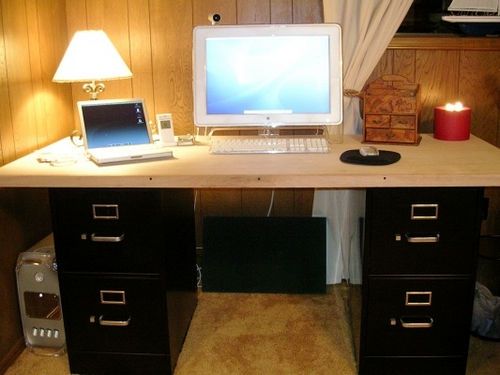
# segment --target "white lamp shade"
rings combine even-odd
[[[53,82],[78,82],[99,81],[132,78],[132,73],[104,31],[100,30],[87,30],[85,31],[77,31],[74,35],[65,53],[53,78]]]

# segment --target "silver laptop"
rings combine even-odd
[[[98,165],[102,165],[145,160],[170,158],[174,155],[170,149],[154,144],[149,125],[145,105],[143,99],[115,99],[113,100],[101,100],[79,101],[77,105],[80,118],[85,150],[88,157]]]

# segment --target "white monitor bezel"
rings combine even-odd
[[[194,111],[194,122],[197,127],[204,127],[274,126],[305,126],[338,125],[342,123],[343,117],[343,97],[342,44],[341,27],[337,24],[331,23],[327,24],[303,24],[241,25],[199,26],[194,28],[193,33],[193,89]],[[207,114],[206,85],[206,59],[205,42],[206,38],[220,37],[271,36],[273,35],[328,35],[330,40],[330,112],[321,114],[287,114],[275,113],[235,115],[231,114]]]

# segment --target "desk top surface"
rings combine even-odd
[[[344,136],[344,143],[332,145],[332,151],[327,154],[264,154],[242,155],[210,155],[206,145],[172,147],[174,158],[172,159],[99,167],[84,157],[82,149],[78,149],[65,139],[21,158],[0,168],[0,187],[149,187],[234,188],[344,188],[439,186],[500,186],[500,149],[473,136],[468,141],[440,141],[425,133],[419,145],[377,145],[378,149],[395,151],[401,153],[401,160],[394,164],[385,166],[366,166],[346,164],[338,159],[343,151],[361,148],[360,138],[356,136]],[[66,165],[54,166],[36,161],[40,153],[63,154],[76,156],[76,162]]]

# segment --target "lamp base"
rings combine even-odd
[[[83,84],[82,89],[86,92],[90,94],[90,99],[93,100],[97,100],[97,98],[98,94],[103,92],[105,90],[105,86],[104,83],[96,83],[95,81],[91,81],[93,82]]]

